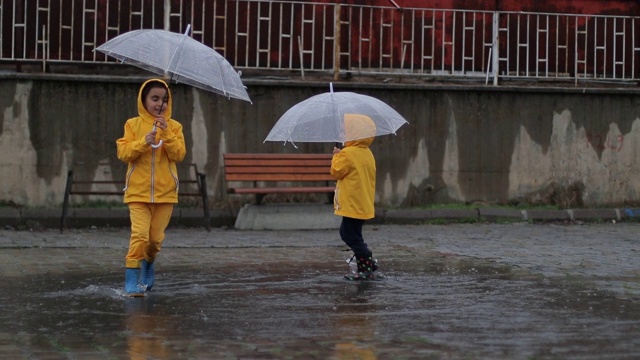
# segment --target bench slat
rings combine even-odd
[[[227,181],[288,181],[292,182],[297,181],[307,181],[311,182],[318,181],[336,181],[330,174],[303,174],[305,173],[297,174],[272,174],[266,173],[258,174],[254,173],[244,174],[240,173],[238,174],[226,174],[225,177]]]
[[[295,174],[300,173],[325,175],[329,174],[329,168],[327,167],[316,168],[302,167],[268,167],[264,168],[256,167],[227,167],[225,170],[226,173],[231,174],[252,174],[250,173],[259,174],[267,173],[272,174],[276,173],[289,174]]]
[[[306,154],[302,153],[288,154],[259,153],[258,153],[225,153],[223,155],[224,159],[291,159],[295,160],[308,159],[331,159],[333,155],[331,154]]]
[[[228,189],[228,193],[235,194],[258,194],[281,193],[330,193],[335,191],[335,187],[262,187],[258,188],[234,188]]]
[[[326,168],[331,166],[331,160],[294,160],[258,159],[243,159],[231,160],[225,159],[225,166],[244,167],[242,166],[251,167],[259,166],[262,167],[295,166],[306,167],[322,167]]]

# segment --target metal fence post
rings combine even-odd
[[[494,12],[493,17],[493,22],[492,35],[493,39],[492,44],[492,61],[493,81],[493,85],[498,85],[499,61],[499,12]]]
[[[171,0],[164,0],[164,22],[163,26],[164,30],[169,31],[170,31],[170,27],[171,7]]]

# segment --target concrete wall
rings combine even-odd
[[[377,97],[392,106],[410,121],[394,135],[378,137],[372,146],[378,165],[377,201],[380,206],[417,206],[435,203],[469,202],[508,203],[551,203],[563,206],[588,206],[631,205],[639,203],[640,102],[637,89],[496,87],[479,85],[440,85],[339,82],[333,85],[336,91],[352,91]],[[0,204],[57,208],[62,202],[67,170],[73,168],[78,179],[123,179],[125,166],[116,159],[115,140],[121,136],[126,119],[136,114],[135,97],[143,78],[13,74],[0,74],[0,172]],[[186,163],[195,163],[207,173],[209,194],[214,207],[235,206],[252,198],[227,197],[220,155],[226,152],[330,152],[334,144],[299,144],[299,149],[279,143],[262,143],[275,122],[289,107],[316,94],[328,91],[328,82],[246,79],[253,104],[226,98],[189,87],[173,84],[174,118],[183,122],[188,152]],[[73,202],[93,201],[101,198],[74,196]],[[274,198],[270,201],[297,201],[293,198]],[[189,176],[185,167],[180,176]]]

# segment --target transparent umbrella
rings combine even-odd
[[[349,92],[333,92],[333,87],[330,83],[330,92],[317,95],[309,98],[293,106],[280,117],[264,141],[276,141],[291,142],[295,147],[295,142],[336,142],[341,143],[366,137],[377,136],[396,133],[397,129],[408,122],[396,111],[388,105],[380,100],[370,96]],[[360,130],[355,130],[352,124],[360,124]]]
[[[133,65],[163,76],[169,80],[190,85],[229,97],[251,102],[245,87],[240,79],[240,75],[225,58],[214,50],[188,36],[190,24],[185,33],[181,34],[157,29],[145,29],[131,31],[120,35],[106,42],[95,49],[119,60],[124,63]]]

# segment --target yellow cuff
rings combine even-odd
[[[126,259],[126,263],[125,266],[126,268],[139,269],[141,266],[141,260],[130,259]]]

